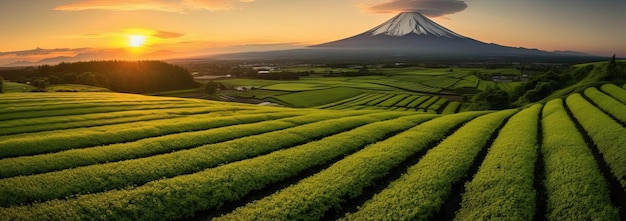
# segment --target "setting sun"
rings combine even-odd
[[[139,47],[145,44],[146,38],[146,36],[140,35],[131,35],[127,37],[129,38],[128,45],[135,48]]]

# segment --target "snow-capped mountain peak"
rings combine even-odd
[[[433,35],[438,37],[457,38],[466,38],[442,26],[441,26],[421,14],[417,12],[403,12],[384,23],[374,28],[367,32],[372,36],[380,35],[397,36],[404,36],[412,33],[420,35]]]

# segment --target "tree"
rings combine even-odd
[[[45,91],[47,84],[47,83],[45,79],[35,79],[37,80],[33,81],[32,85],[37,88],[36,91]]]
[[[505,91],[499,88],[490,87],[485,90],[475,95],[472,100],[472,104],[469,109],[476,110],[486,110],[484,109],[493,110],[498,110],[505,109],[510,107],[509,94]]]
[[[65,73],[61,78],[61,82],[63,83],[70,84],[74,84],[78,83],[78,79],[76,74],[74,73]]]
[[[49,83],[52,85],[58,84],[62,81],[61,80],[58,76],[54,75],[50,75],[48,78]]]
[[[4,80],[2,76],[0,76],[0,93],[3,93],[3,82]]]
[[[218,83],[217,83],[213,81],[208,81],[204,86],[204,88],[205,92],[209,94],[209,95],[213,95],[218,91],[219,87]]]
[[[94,86],[99,86],[99,83],[97,79],[96,80],[96,75],[90,72],[84,72],[84,73],[77,76],[79,85],[80,84]]]
[[[618,66],[616,60],[616,58],[615,53],[607,65],[606,70],[606,76],[603,78],[606,80],[612,81],[616,81],[620,80],[621,76],[620,75],[620,71],[618,70]]]

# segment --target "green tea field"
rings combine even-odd
[[[479,87],[479,82],[460,72],[448,81],[439,78],[431,84],[422,79],[424,91],[414,92],[403,90],[402,74],[391,80],[356,78],[337,88],[321,79],[309,79],[299,84],[279,84],[263,81],[230,83],[259,86],[264,90],[255,92],[302,108],[273,107],[215,101],[101,92],[58,93],[54,92],[0,94],[0,220],[365,220],[621,220],[626,215],[626,89],[612,84],[589,88],[582,92],[521,108],[498,111],[471,111],[458,113],[462,102],[426,93],[428,89],[445,95],[445,88]],[[363,90],[338,96],[321,96],[305,101],[300,99],[312,92],[332,94],[357,86]]]
[[[460,68],[456,70],[451,69],[421,68],[386,68],[378,70],[376,74],[364,76],[338,77],[332,77],[326,76],[333,73],[355,73],[355,69],[294,68],[285,70],[292,72],[305,72],[310,74],[297,80],[222,79],[217,81],[229,87],[246,89],[233,92],[221,93],[225,101],[233,97],[260,99],[289,107],[343,110],[384,110],[407,111],[447,114],[460,112],[464,109],[464,105],[469,105],[468,99],[477,93],[490,87],[510,91],[523,82],[516,81],[498,82],[478,78],[475,73],[485,73],[512,78],[522,76],[517,69],[494,69]]]

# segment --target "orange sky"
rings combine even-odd
[[[0,1],[0,25],[3,29],[0,39],[0,66],[11,60],[36,60],[46,56],[47,51],[36,54],[6,53],[40,48],[45,49],[72,49],[55,51],[52,56],[71,56],[80,53],[108,53],[109,56],[152,53],[153,57],[166,54],[189,55],[219,53],[235,51],[282,49],[316,44],[352,36],[368,30],[392,17],[399,11],[427,9],[434,12],[430,17],[436,22],[462,35],[489,43],[546,50],[573,50],[609,56],[615,53],[626,58],[626,32],[624,28],[626,1],[616,0],[520,1],[448,0],[119,0],[31,0],[27,1]],[[129,35],[146,35],[144,46],[136,48],[129,48]]]

